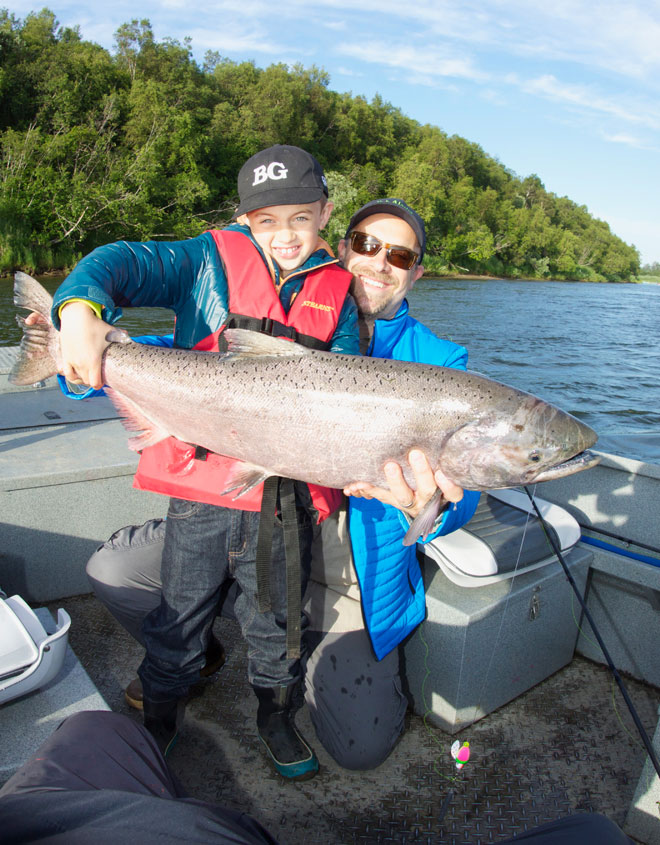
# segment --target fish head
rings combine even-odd
[[[596,443],[597,435],[588,425],[551,404],[529,394],[523,394],[523,398],[512,411],[502,406],[490,409],[453,432],[444,443],[440,458],[440,467],[447,476],[466,489],[483,490],[517,486],[561,477],[588,468],[598,462],[599,458],[586,451]]]

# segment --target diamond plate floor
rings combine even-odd
[[[302,784],[284,783],[269,770],[255,730],[256,701],[248,685],[245,670],[245,646],[235,623],[218,619],[214,630],[225,646],[228,661],[219,673],[199,688],[187,707],[185,726],[168,762],[193,796],[242,809],[257,817],[283,845],[378,843],[472,845],[495,843],[542,823],[578,811],[600,811],[622,826],[646,756],[623,699],[606,668],[581,658],[524,695],[457,735],[470,741],[472,757],[458,779],[448,751],[454,739],[412,715],[407,732],[385,764],[371,772],[352,773],[337,766],[317,742],[313,743],[321,762],[321,774]],[[62,605],[72,616],[70,644],[111,709],[139,718],[123,701],[123,688],[134,675],[141,658],[141,650],[92,596],[81,596],[50,604],[51,611]],[[660,690],[626,678],[626,686],[649,735],[654,734]],[[310,742],[316,737],[304,706],[297,713],[296,722]]]

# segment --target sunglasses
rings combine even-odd
[[[409,270],[419,261],[419,255],[411,249],[386,243],[371,235],[357,231],[352,231],[348,238],[351,249],[358,254],[369,257],[374,257],[385,247],[387,260],[392,266],[404,270]]]

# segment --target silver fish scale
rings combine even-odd
[[[429,403],[420,403],[419,396],[433,389],[437,392],[436,402],[442,402],[445,369],[401,362],[326,354],[263,358],[218,355],[120,344],[107,350],[104,369],[108,384],[138,405],[146,417],[183,441],[197,443],[221,454],[227,454],[285,475],[338,487],[356,479],[382,481],[382,464],[388,459],[403,460],[414,444],[432,454],[436,449],[439,412],[429,413]]]
[[[221,354],[113,343],[105,353],[104,374],[108,384],[135,404],[143,415],[165,433],[278,474],[339,489],[354,480],[383,484],[383,464],[392,459],[407,467],[407,455],[413,447],[423,449],[434,466],[447,467],[447,474],[464,487],[478,489],[519,483],[519,468],[512,462],[524,463],[537,442],[550,446],[543,460],[552,465],[591,445],[580,441],[581,431],[593,432],[570,416],[531,395],[473,373],[418,363],[317,352],[288,355]],[[473,450],[477,455],[480,477],[469,476]],[[462,432],[453,457],[447,445],[456,431]],[[490,476],[487,467],[497,459],[503,466]],[[493,438],[506,444],[499,452],[490,445]]]

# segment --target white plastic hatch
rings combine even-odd
[[[527,495],[516,489],[497,489],[483,494],[473,519],[457,531],[419,546],[422,553],[438,564],[446,576],[457,585],[470,588],[488,585],[538,568],[556,560],[556,556]],[[580,526],[567,510],[534,496],[537,506],[563,553],[575,545],[580,538]]]
[[[0,704],[27,694],[44,686],[57,676],[64,661],[68,640],[68,632],[71,621],[67,612],[59,608],[55,631],[48,633],[36,615],[20,596],[16,595],[6,599],[0,598]]]

